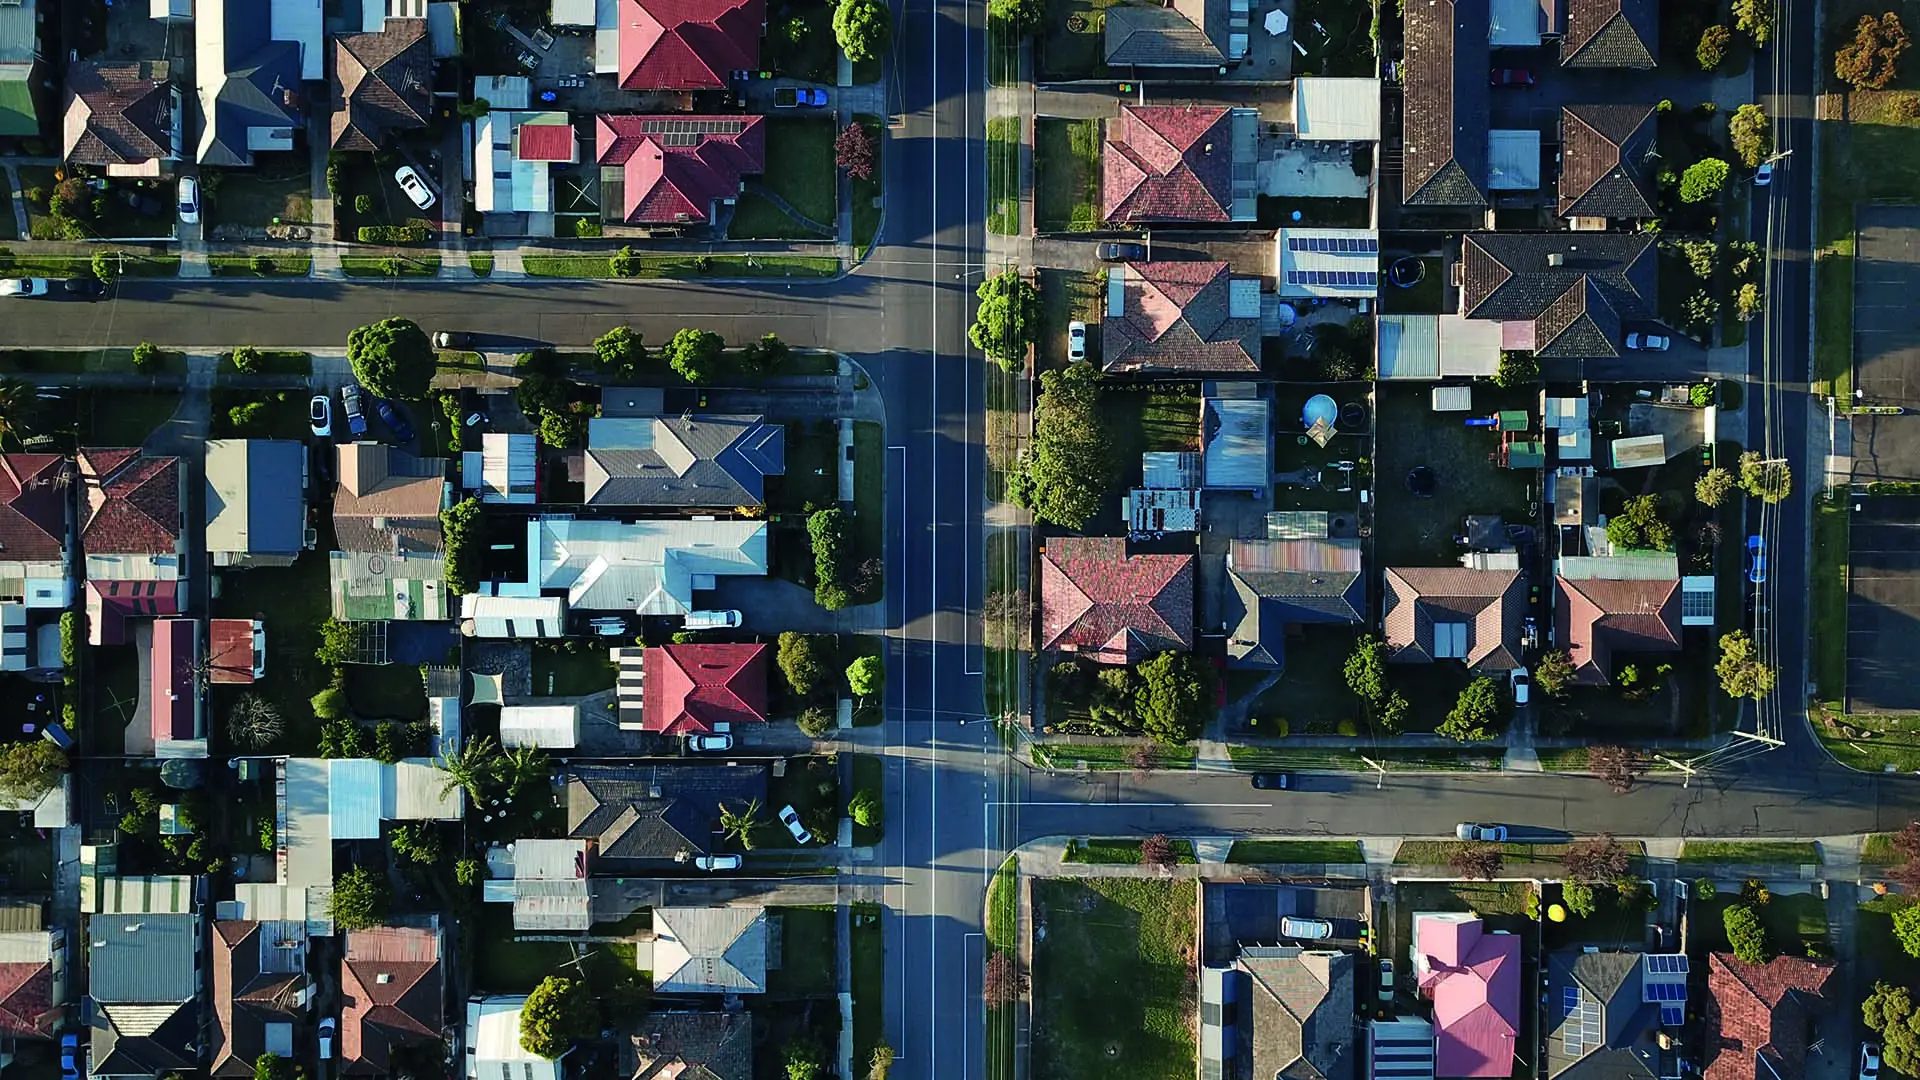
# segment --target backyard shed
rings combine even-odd
[[[1664,435],[1647,435],[1615,439],[1611,445],[1611,461],[1614,468],[1636,468],[1663,465],[1667,459]]]

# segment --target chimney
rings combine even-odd
[[[1560,267],[1564,265],[1565,256],[1561,253],[1552,253],[1547,256],[1547,262],[1550,267]]]

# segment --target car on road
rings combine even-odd
[[[733,735],[724,733],[689,735],[685,743],[689,751],[698,753],[705,752],[717,753],[730,751],[735,746]]]
[[[1507,827],[1503,825],[1466,823],[1461,823],[1456,826],[1455,839],[1467,841],[1506,842],[1508,835]]]
[[[423,211],[430,208],[435,204],[435,196],[422,179],[417,171],[410,165],[401,165],[394,174],[395,181],[415,206]]]
[[[341,394],[350,434],[357,438],[366,434],[367,426],[362,409],[360,388],[356,385],[350,384],[342,388]]]
[[[1745,569],[1748,581],[1754,584],[1765,584],[1767,571],[1764,539],[1758,534],[1748,537],[1745,550]]]
[[[77,277],[63,280],[61,288],[66,295],[79,299],[93,300],[106,296],[107,286],[96,277]]]
[[[1292,785],[1292,778],[1289,773],[1281,772],[1252,773],[1251,784],[1255,789],[1268,790],[1290,790]]]
[[[743,864],[743,857],[738,854],[723,854],[711,856],[699,856],[694,859],[694,865],[696,869],[708,872],[722,872],[739,870]]]
[[[330,1060],[333,1056],[333,1051],[337,1028],[337,1022],[334,1018],[329,1016],[321,1019],[317,1027],[318,1041],[318,1057],[322,1060]]]
[[[1494,87],[1531,87],[1535,85],[1535,76],[1530,70],[1517,68],[1494,68],[1490,74],[1490,84]]]
[[[1069,323],[1068,331],[1068,360],[1073,361],[1085,360],[1086,356],[1087,326],[1084,322],[1076,320]]]
[[[332,434],[332,412],[330,396],[322,394],[311,397],[309,415],[312,434],[318,438],[329,438]]]
[[[1307,940],[1324,940],[1333,937],[1333,926],[1329,920],[1291,916],[1284,916],[1281,921],[1281,936],[1291,938]]]
[[[176,202],[179,219],[182,223],[195,224],[200,221],[200,186],[197,178],[192,176],[184,176],[178,181]]]
[[[44,296],[48,294],[50,286],[48,279],[42,278],[13,278],[0,281],[0,297],[18,297],[27,298]]]
[[[1773,162],[1764,162],[1757,167],[1752,183],[1757,187],[1765,187],[1770,184],[1773,173]]]
[[[813,843],[813,837],[800,821],[796,809],[789,804],[782,807],[777,816],[781,823],[785,826],[796,841],[803,846]]]
[[[1099,260],[1109,262],[1141,261],[1147,258],[1147,249],[1143,244],[1128,242],[1103,242],[1097,246],[1097,256]]]
[[[774,102],[774,108],[817,107],[825,106],[827,102],[827,93],[821,88],[776,88]]]
[[[692,630],[739,628],[743,620],[742,613],[736,609],[692,611],[683,619],[683,629]]]
[[[72,1032],[62,1035],[60,1042],[60,1067],[63,1080],[78,1080],[81,1072],[80,1065],[82,1061],[78,1035]]]
[[[1392,1003],[1395,997],[1395,969],[1392,959],[1383,959],[1378,962],[1379,980],[1378,998],[1383,1003]]]
[[[1529,703],[1530,691],[1530,673],[1525,667],[1513,669],[1509,672],[1511,690],[1515,706],[1525,706]]]
[[[1671,345],[1671,337],[1667,335],[1647,334],[1636,332],[1627,335],[1625,342],[1626,349],[1640,351],[1667,351]]]
[[[466,332],[438,331],[432,335],[432,342],[434,347],[440,349],[465,349],[470,347],[473,343],[475,335]]]
[[[413,439],[415,434],[405,413],[398,405],[381,398],[375,398],[376,412],[398,440],[403,444],[410,443]]]
[[[1859,1064],[1857,1080],[1877,1080],[1880,1073],[1881,1058],[1879,1045],[1871,1043],[1863,1043],[1860,1048]]]

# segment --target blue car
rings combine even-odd
[[[383,421],[402,444],[411,443],[414,437],[414,432],[404,413],[398,406],[385,399],[376,399],[376,411]]]
[[[63,1080],[78,1080],[81,1072],[80,1066],[82,1061],[78,1037],[74,1032],[62,1035],[60,1042],[60,1067]]]
[[[1745,564],[1747,577],[1750,582],[1757,585],[1765,583],[1767,570],[1764,540],[1760,535],[1752,535],[1747,540],[1745,556]]]
[[[341,395],[350,433],[355,438],[364,436],[367,430],[367,426],[361,403],[361,391],[357,385],[350,384],[342,388]]]

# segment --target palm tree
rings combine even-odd
[[[758,798],[750,800],[738,813],[731,811],[724,802],[719,805],[721,827],[724,838],[737,840],[744,851],[751,851],[755,847],[754,834],[764,823],[759,819],[760,805]]]
[[[27,418],[36,400],[34,386],[18,379],[0,379],[0,442],[10,437],[17,441],[27,426]]]
[[[506,785],[510,795],[518,794],[526,784],[549,776],[550,770],[549,760],[546,754],[535,746],[520,746],[508,750],[497,762],[496,766],[499,777]]]
[[[476,804],[484,803],[488,783],[495,778],[498,767],[498,747],[490,736],[481,736],[466,742],[452,754],[443,756],[438,766],[447,773],[441,789],[441,797],[445,798],[457,789],[464,790]]]

